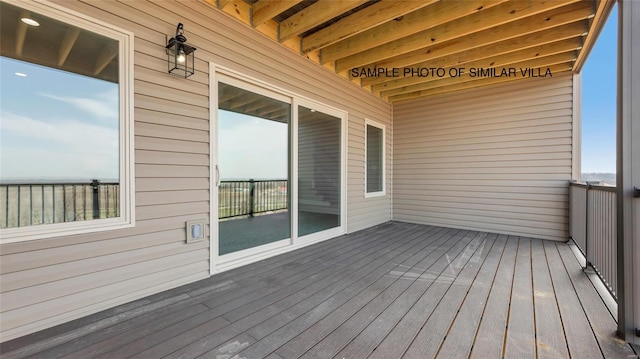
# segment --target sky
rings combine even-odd
[[[119,127],[118,84],[32,64],[0,56],[0,81],[2,93],[0,100],[0,180],[6,181],[31,179],[44,180],[72,179],[77,180],[98,179],[102,181],[118,180],[119,174]]]
[[[286,179],[288,175],[288,124],[222,110],[218,110],[219,136],[218,148],[219,152],[220,174],[222,180],[257,179]]]
[[[616,173],[616,104],[617,50],[617,5],[616,5],[587,59],[582,71],[582,173],[601,172]]]

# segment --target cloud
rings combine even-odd
[[[113,89],[96,95],[95,98],[73,97],[67,97],[52,95],[53,94],[42,93],[39,95],[69,104],[96,117],[97,118],[110,120],[117,119],[119,115],[118,96],[118,88]]]
[[[3,178],[111,178],[118,178],[119,144],[119,130],[112,128],[108,128],[76,120],[64,120],[54,123],[47,122],[23,116],[2,112],[0,116],[0,128],[2,135],[0,142],[0,171]]]
[[[226,112],[219,118],[220,124],[219,142],[218,146],[221,165],[221,176],[225,179],[262,179],[287,178],[288,166],[288,129],[286,124]]]

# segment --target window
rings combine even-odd
[[[385,194],[385,126],[377,122],[369,120],[365,120],[366,143],[365,144],[365,161],[366,165],[365,172],[365,197],[381,196]]]
[[[0,100],[0,230],[3,243],[120,228],[133,225],[132,106],[132,52],[133,34],[123,31],[50,3],[28,3],[9,1],[0,3],[1,32],[8,35],[0,44],[0,82],[3,88]]]

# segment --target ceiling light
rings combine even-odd
[[[30,18],[25,18],[27,17],[23,18],[22,17],[21,21],[26,24],[32,26],[40,26],[39,22]]]
[[[27,77],[27,74],[19,72],[15,72],[15,75],[21,77]]]

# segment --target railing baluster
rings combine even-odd
[[[120,212],[119,205],[119,183],[102,183],[98,180],[93,179],[91,183],[84,182],[54,183],[49,182],[25,183],[0,183],[0,188],[5,191],[3,195],[0,190],[0,201],[4,201],[5,212],[0,220],[0,228],[7,228],[87,220],[92,213],[94,218],[111,218],[119,216]],[[87,208],[89,192],[93,187],[93,208]],[[101,194],[106,196],[103,202],[99,199]],[[107,188],[101,192],[100,186]],[[103,210],[105,215],[100,216]],[[78,193],[79,189],[83,193]]]
[[[218,214],[219,218],[227,218],[243,216],[254,216],[258,214],[282,210],[286,210],[288,206],[287,193],[288,180],[258,180],[250,179],[245,181],[221,181],[218,192]],[[282,188],[284,193],[280,192]]]
[[[254,209],[255,203],[255,184],[253,179],[249,179],[249,216],[252,217],[254,216],[254,212],[255,208]]]
[[[585,188],[584,219],[585,238],[583,251],[588,266],[592,267],[615,298],[617,291],[617,247],[616,238],[617,234],[616,220],[617,216],[616,209],[616,187],[595,185],[590,183],[582,184],[571,182],[570,189]],[[570,199],[570,213],[575,216],[583,205],[578,201]],[[578,242],[580,234],[573,225],[580,223],[577,218],[573,218],[571,230],[574,241]]]

